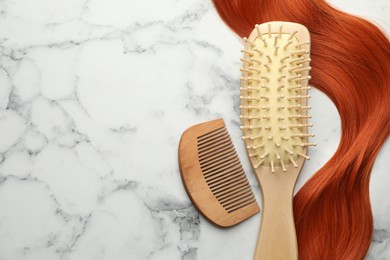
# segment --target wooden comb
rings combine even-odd
[[[259,208],[246,176],[222,118],[190,127],[182,135],[179,146],[179,165],[183,183],[188,195],[193,203],[204,217],[219,227],[229,227],[239,223],[259,212]]]

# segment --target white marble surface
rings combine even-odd
[[[66,0],[2,0],[0,6],[0,260],[36,259],[43,260],[68,259],[225,259],[251,259],[257,235],[260,218],[259,214],[233,229],[221,230],[211,225],[193,208],[182,186],[177,165],[177,145],[182,131],[192,124],[220,117],[225,119],[257,197],[260,201],[258,188],[245,155],[238,127],[238,98],[240,42],[224,25],[214,11],[209,0],[112,0]],[[372,173],[371,194],[375,223],[374,239],[367,259],[390,259],[390,184],[389,165],[390,144],[388,140],[379,155]],[[317,169],[326,162],[337,147],[340,129],[339,118],[335,109],[328,99],[317,91],[312,91],[312,101],[317,147],[311,150],[312,159],[305,167],[297,188]],[[390,6],[386,0],[332,0],[335,4],[344,10],[370,18],[387,28],[390,23]]]

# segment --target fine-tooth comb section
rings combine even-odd
[[[259,212],[259,208],[245,174],[228,132],[222,119],[218,119],[190,127],[182,135],[179,146],[179,161],[180,171],[184,186],[192,202],[198,209],[200,213],[213,223],[221,227],[229,227],[239,223]]]
[[[310,42],[298,42],[299,31],[285,32],[282,24],[274,23],[269,23],[266,27],[257,25],[251,35],[250,40],[244,37],[245,47],[242,60],[240,93],[241,105],[241,116],[243,137],[252,164],[255,169],[261,166],[270,167],[273,173],[276,167],[281,167],[284,172],[287,166],[291,164],[297,168],[297,162],[300,158],[309,159],[307,155],[307,147],[317,145],[308,141],[308,137],[315,136],[308,133],[308,127],[312,126],[307,120],[312,117],[306,113],[310,108],[306,102],[310,98],[308,82],[310,78],[309,74],[310,68]]]
[[[257,203],[248,182],[245,174],[225,126],[223,126],[213,131],[200,136],[197,139],[197,144],[199,156],[199,164],[206,182],[214,196],[215,196],[224,209],[229,213],[233,212],[252,203]]]

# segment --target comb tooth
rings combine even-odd
[[[201,147],[198,147],[198,151],[199,159],[203,159],[205,156],[209,156],[215,153],[225,149],[230,149],[234,146],[233,145],[228,135],[226,136],[221,138],[221,139],[213,141],[211,140],[209,144],[205,146]]]
[[[276,47],[278,42],[278,38],[276,35],[274,38],[274,45],[272,46]]]
[[[218,168],[213,168],[207,171],[203,171],[202,169],[203,174],[206,179],[211,178],[211,177],[220,173],[221,173],[225,174],[238,169],[242,169],[242,167],[238,158],[236,158],[233,162],[225,164],[226,165],[221,166]]]
[[[231,208],[234,204],[235,206],[237,202],[242,200],[244,198],[252,194],[248,193],[245,192],[240,194],[235,196],[236,197],[229,199],[231,200],[226,201],[223,203],[224,207],[229,208]]]
[[[271,162],[271,172],[273,172],[274,174],[275,170],[274,162],[272,159]]]
[[[232,186],[227,188],[216,190],[213,193],[217,199],[222,199],[235,193],[237,190],[242,189],[249,187],[250,187],[248,182],[246,178],[242,178],[242,179],[238,181]]]
[[[253,195],[250,197],[246,197],[239,200],[233,204],[232,204],[225,208],[229,213],[233,212],[233,211],[237,210],[237,207],[242,207],[240,206],[244,203],[251,202],[251,204],[254,199]]]
[[[222,204],[227,202],[234,198],[236,196],[238,196],[244,194],[248,192],[251,192],[250,186],[248,185],[240,185],[237,187],[235,187],[224,194],[223,195],[219,194],[217,198],[220,203]],[[246,182],[245,184],[247,184]]]
[[[270,55],[266,55],[266,57],[268,61],[268,63],[272,63],[272,59],[271,59]]]
[[[214,179],[220,177],[218,176],[223,176],[233,172],[242,171],[242,168],[240,164],[234,164],[233,166],[225,170],[219,171],[215,171],[215,173],[207,175],[204,176],[207,182],[214,180]]]
[[[237,154],[232,143],[228,132],[221,119],[205,123],[189,128],[183,134],[179,146],[179,163],[182,178],[187,191],[195,206],[200,204],[203,206],[198,209],[204,214],[211,217],[210,220],[216,224],[222,226],[231,226],[255,214],[259,209]],[[203,195],[199,196],[197,192],[192,192],[194,188],[200,190],[209,190],[207,198],[215,201],[205,203]],[[190,145],[194,146],[188,157],[186,149],[191,148]],[[219,206],[218,213],[209,212]],[[229,213],[241,209],[237,215]],[[190,168],[196,163],[196,168]],[[181,156],[185,152],[187,156]]]
[[[229,193],[224,196],[220,196],[218,199],[220,203],[223,203],[227,201],[231,200],[232,197],[234,197],[242,195],[248,193],[246,192],[251,192],[251,190],[249,186],[243,186],[238,189],[234,190],[234,191]]]
[[[199,159],[203,159],[204,157],[212,155],[216,153],[216,152],[220,152],[225,149],[230,149],[233,145],[229,137],[223,137],[223,136],[219,138],[221,139],[214,141],[216,142],[210,141],[210,143],[208,144],[204,144],[206,145],[202,147],[198,147],[198,151]]]
[[[202,159],[207,156],[209,156],[215,153],[217,153],[224,149],[228,149],[233,147],[233,145],[230,139],[231,138],[224,138],[227,140],[222,140],[221,142],[210,145],[210,146],[200,150],[198,149],[199,158]]]
[[[198,142],[198,150],[202,151],[206,151],[208,148],[212,148],[225,141],[227,134],[225,133],[219,133],[208,139],[206,139],[201,142]]]
[[[227,141],[225,141],[220,145],[215,146],[213,149],[210,149],[203,153],[199,155],[199,160],[201,164],[202,167],[205,168],[209,168],[211,167],[207,164],[212,160],[215,158],[214,157],[219,155],[220,154],[231,151],[235,151],[234,147],[230,139],[231,138],[225,138],[229,140]],[[208,171],[207,169],[207,171],[204,169],[204,172],[207,173]],[[235,160],[239,158],[233,158]],[[235,155],[237,154],[235,153],[234,153]],[[233,160],[232,163],[234,162]]]
[[[198,139],[198,148],[199,146],[202,147],[203,145],[203,144],[207,143],[212,140],[224,135],[227,135],[227,133],[226,129],[222,129],[219,131],[213,132],[213,134],[206,136],[205,135],[202,139]]]
[[[227,208],[226,209],[228,213],[231,213],[240,209],[256,202],[256,200],[254,196],[252,194],[252,196],[247,198],[246,200],[242,200],[238,203]]]
[[[225,163],[218,165],[215,166],[217,167],[209,168],[207,171],[202,169],[203,175],[206,179],[211,177],[215,175],[223,172],[225,174],[233,170],[238,169],[236,168],[242,169],[242,167],[240,161],[237,156],[233,161]]]
[[[253,196],[248,199],[249,200],[243,201],[239,204],[233,207],[229,208],[228,212],[231,213],[247,206],[251,204],[256,203],[256,201],[254,197]]]
[[[230,181],[226,181],[220,185],[217,185],[212,188],[211,189],[211,190],[216,197],[218,198],[231,192],[239,186],[241,186],[248,183],[242,168],[240,164],[239,172],[240,171],[243,177],[242,178],[238,178],[237,180],[232,182]]]
[[[228,184],[233,184],[239,179],[243,177],[242,175],[233,175],[235,176],[230,176],[226,178],[214,183],[210,185],[209,184],[210,189],[217,189],[221,187],[223,187]]]
[[[230,185],[227,185],[223,187],[219,187],[218,189],[215,189],[212,191],[214,195],[218,198],[222,197],[233,192],[238,188],[244,186],[249,186],[249,184],[246,178],[243,178],[238,181],[237,182]]]
[[[217,170],[215,169],[226,169],[227,167],[231,167],[231,164],[238,163],[239,163],[239,160],[236,154],[235,157],[231,160],[224,160],[223,162],[219,162],[215,164],[211,165],[207,168],[203,170],[203,169],[201,170],[205,173],[203,174],[208,174]]]
[[[213,185],[217,185],[217,186],[222,183],[231,179],[234,179],[240,177],[238,176],[242,176],[242,172],[239,170],[237,171],[230,171],[230,172],[226,174],[220,175],[217,177],[210,179],[207,180],[209,187],[213,187]]]
[[[226,130],[226,129],[223,125],[223,127],[218,128],[205,134],[198,136],[197,139],[198,142],[203,140],[203,139],[213,135],[216,132],[218,132]]]
[[[201,163],[201,168],[205,170],[209,168],[211,166],[216,163],[222,163],[222,162],[234,159],[237,157],[236,154],[235,150],[231,149],[230,150],[226,150],[218,154],[211,157],[207,157],[205,161],[204,159]]]
[[[237,165],[236,163],[233,167],[223,171],[219,172],[206,176],[205,177],[206,180],[209,185],[209,186],[214,183],[220,180],[226,179],[227,177],[236,175],[241,173],[242,169],[240,164]]]
[[[208,176],[211,173],[215,174],[218,173],[218,169],[223,170],[225,169],[224,166],[228,165],[231,167],[235,164],[239,164],[239,160],[237,155],[235,152],[234,154],[224,158],[221,158],[219,161],[218,159],[215,161],[207,165],[202,164],[200,168],[201,168],[203,173]]]

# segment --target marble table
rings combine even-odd
[[[110,260],[137,259],[251,259],[260,222],[260,214],[231,229],[219,229],[207,222],[191,204],[182,186],[177,163],[177,146],[181,133],[190,125],[220,117],[224,118],[251,184],[259,202],[259,190],[240,139],[238,100],[240,41],[219,19],[209,0],[116,0],[112,1],[96,0],[33,0],[27,1],[5,0],[0,3],[0,260],[106,259]],[[386,141],[378,157],[373,170],[371,185],[371,196],[375,225],[373,241],[367,259],[390,259],[390,181],[389,168],[390,141]],[[297,191],[308,178],[328,160],[337,147],[340,135],[340,122],[336,109],[326,96],[313,89],[311,99],[315,138],[318,146],[310,150],[313,159],[306,164],[297,187]],[[333,4],[344,10],[373,20],[389,32],[390,17],[389,4],[386,0],[332,0]]]

